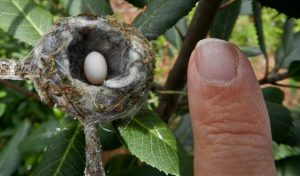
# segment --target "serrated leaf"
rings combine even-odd
[[[271,126],[272,138],[275,142],[281,142],[284,138],[288,136],[291,131],[293,124],[292,118],[289,110],[285,107],[279,104],[274,103],[266,101],[266,104],[268,111],[270,119]]]
[[[194,7],[197,0],[146,0],[147,2],[147,7],[145,11],[138,15],[136,19],[134,20],[133,25],[137,27],[149,40],[152,40],[163,34],[168,29],[175,24],[183,17],[188,14],[189,11]]]
[[[168,174],[172,174],[178,176],[193,176],[192,170],[193,171],[192,167],[193,165],[191,157],[187,155],[183,148],[176,139],[172,132],[162,120],[155,115],[152,111],[148,110],[144,110],[133,118],[126,124],[119,127],[120,133],[127,145],[132,154],[136,156],[141,160],[154,167]]]
[[[258,43],[261,50],[265,58],[268,59],[267,51],[265,41],[264,34],[262,17],[261,10],[261,5],[256,1],[258,0],[253,0],[253,11],[254,23],[258,40]]]
[[[214,19],[211,29],[211,37],[217,38],[225,40],[229,40],[231,34],[236,21],[239,15],[240,10],[241,6],[241,0],[236,0],[238,1],[233,2],[230,6],[224,9],[217,13],[216,17]],[[227,2],[227,0],[223,0],[223,2]]]
[[[30,124],[29,122],[25,120],[21,125],[13,136],[9,141],[8,143],[1,152],[0,155],[0,175],[3,176],[8,176],[12,175],[21,163],[22,159],[22,152],[20,151],[20,147],[19,145],[23,140],[26,136],[30,128]]]
[[[104,15],[110,15],[112,14],[112,10],[111,8],[108,0],[60,0],[68,14],[71,15],[75,16],[81,14],[87,13],[99,16]]]
[[[276,161],[277,175],[280,176],[299,176],[300,174],[299,164],[300,162],[300,155],[296,156],[294,156],[285,158],[278,161]]]
[[[78,176],[82,176],[84,171],[85,163],[85,143],[84,134],[82,128],[78,122],[74,122],[74,124],[68,125],[69,127],[61,129],[58,134],[53,137],[53,142],[49,146],[46,151],[34,174],[36,176],[63,176],[67,175]]]
[[[282,104],[282,103],[284,99],[284,92],[280,89],[276,87],[266,87],[262,89],[263,94],[265,101],[274,102],[272,103]]]
[[[47,32],[49,28],[52,24],[52,15],[46,10],[36,5],[29,0],[0,0],[0,22],[1,20],[0,27],[6,32],[12,34],[15,38],[25,42],[31,45],[35,45],[38,40]]]
[[[146,5],[146,1],[148,0],[125,0],[128,2],[132,4],[136,7],[141,8],[145,6]]]

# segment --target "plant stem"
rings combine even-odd
[[[203,39],[207,36],[210,26],[212,23],[215,15],[221,3],[221,0],[200,0],[197,7],[191,23],[187,33],[178,57],[174,66],[170,72],[165,85],[166,90],[176,91],[180,91],[185,86],[187,78],[187,70],[188,66],[189,58],[194,48],[199,40]],[[164,95],[160,95],[160,104],[157,111],[158,115],[165,121],[168,121],[177,103],[178,95],[166,94],[162,94]]]
[[[20,93],[33,99],[37,101],[41,101],[38,95],[21,87],[18,86],[6,80],[0,80],[0,84],[4,86],[12,89],[15,90],[15,91]]]
[[[86,143],[86,159],[85,176],[105,176],[105,172],[102,164],[101,151],[101,146],[97,130],[97,123],[85,123],[84,128],[85,137]]]

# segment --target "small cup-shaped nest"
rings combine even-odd
[[[32,73],[34,84],[42,100],[52,106],[56,106],[67,112],[74,117],[80,116],[89,119],[94,122],[100,122],[109,121],[128,116],[138,111],[144,99],[150,84],[153,78],[154,58],[154,54],[149,43],[138,30],[127,24],[118,23],[114,20],[110,18],[83,16],[67,18],[57,22],[50,32],[46,34],[33,50],[33,58],[30,69]],[[101,53],[105,58],[107,65],[107,77],[103,82],[97,85],[92,85],[87,79],[84,70],[84,62],[87,55],[94,51]]]

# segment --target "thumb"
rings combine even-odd
[[[264,175],[268,176],[275,175],[275,167],[272,155],[272,148],[270,126],[267,111],[261,93],[260,89],[250,64],[243,54],[232,44],[216,39],[205,39],[198,43],[191,57],[188,70],[188,84],[189,104],[195,143],[194,144],[194,167],[196,176],[209,176],[228,175],[232,176],[245,175]]]

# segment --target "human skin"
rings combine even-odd
[[[230,43],[216,39],[206,39],[199,42],[193,52],[190,59],[188,71],[188,91],[189,103],[194,139],[194,170],[195,176],[260,176],[271,176],[276,175],[275,165],[272,155],[272,144],[270,127],[268,115],[262,95],[261,90],[248,59],[243,55],[237,47]]]

